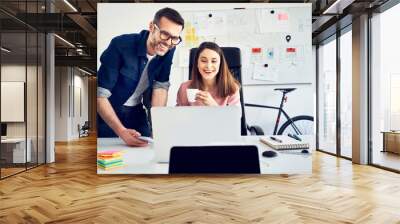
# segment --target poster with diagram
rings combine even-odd
[[[242,81],[244,85],[271,84],[308,83],[313,83],[313,74],[311,32],[311,4],[299,4],[274,7],[272,3],[270,7],[254,8],[247,8],[216,10],[194,10],[181,12],[185,20],[185,27],[183,37],[183,43],[181,47],[177,49],[180,58],[178,64],[181,67],[188,67],[188,61],[183,58],[191,48],[198,47],[202,42],[207,41],[215,42],[222,47],[238,47],[241,51],[242,73]],[[180,51],[188,51],[183,53]]]

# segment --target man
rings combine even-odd
[[[153,20],[149,25],[149,30],[144,30],[137,34],[126,34],[113,38],[109,46],[102,54],[100,59],[101,63],[98,73],[97,105],[98,117],[98,137],[115,137],[119,136],[127,145],[134,146],[144,146],[148,143],[137,138],[140,136],[150,136],[151,134],[147,115],[144,106],[145,104],[148,110],[150,106],[166,106],[169,84],[169,78],[173,55],[175,50],[175,46],[181,42],[180,35],[184,27],[184,20],[178,12],[170,8],[163,8],[156,13]]]

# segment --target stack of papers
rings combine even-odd
[[[124,165],[123,159],[122,157],[123,151],[117,150],[109,150],[105,151],[102,151],[97,154],[97,165],[101,168],[105,170],[108,170],[116,168],[123,167]]]

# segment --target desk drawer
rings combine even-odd
[[[2,144],[1,147],[1,159],[0,157],[1,163],[7,164],[9,164],[13,163],[13,147],[10,147],[6,144]]]
[[[1,143],[1,159],[6,163],[20,163],[31,162],[31,156],[32,158],[31,149],[31,142],[29,138],[28,141],[28,146],[25,150],[25,141],[11,142]]]

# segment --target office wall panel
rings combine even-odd
[[[1,144],[1,161],[0,165],[1,169],[1,178],[15,174],[26,170],[26,165],[25,163],[27,155],[26,146],[26,123],[25,114],[26,86],[27,62],[26,33],[24,32],[6,33],[2,32],[0,36],[1,38],[1,45],[9,50],[9,52],[1,51],[1,84],[0,86],[2,94],[0,108],[2,115],[7,115],[17,116],[18,119],[8,119],[6,123],[7,125],[7,138],[12,138],[16,139],[18,147],[17,149],[15,145],[9,144]],[[5,87],[4,83],[12,83],[11,86]],[[6,98],[12,101],[10,102],[6,102]],[[16,99],[10,98],[18,96]],[[7,116],[3,117],[7,120]]]
[[[0,165],[0,179],[36,166],[41,163],[45,162],[45,107],[45,72],[44,68],[46,56],[45,47],[46,42],[45,35],[40,33],[32,27],[28,27],[20,26],[21,30],[17,30],[12,32],[4,32],[0,28],[1,46],[6,47],[9,51],[1,51],[0,63],[1,67],[1,108],[2,121],[7,120],[7,139],[13,141],[19,142],[17,149],[11,144],[2,144],[0,148],[1,152]],[[38,5],[39,1],[29,2],[29,9],[27,12],[34,13],[39,10]],[[21,9],[21,14],[27,10],[25,1],[20,1],[18,4]],[[17,119],[8,119],[5,113],[19,118]]]
[[[97,129],[97,124],[96,120],[97,112],[97,78],[95,77],[89,77],[88,80],[88,104],[89,102],[88,109],[88,117],[90,124],[90,130],[92,131],[96,131]]]
[[[38,43],[38,164],[42,164],[45,163],[45,126],[45,95],[46,91],[45,78],[45,68],[44,70],[45,62],[45,35],[40,33]]]
[[[1,122],[24,122],[24,114],[25,84],[24,82],[7,82],[1,81],[1,107],[3,108],[1,111]]]
[[[29,52],[27,59],[28,62],[26,78],[27,78],[26,86],[27,90],[26,109],[27,118],[26,122],[27,128],[27,138],[30,145],[31,156],[30,161],[27,165],[28,168],[33,167],[37,165],[38,155],[38,117],[38,54],[38,50],[37,46],[38,42],[38,33],[34,32],[29,32],[31,33],[27,33],[27,48]]]

